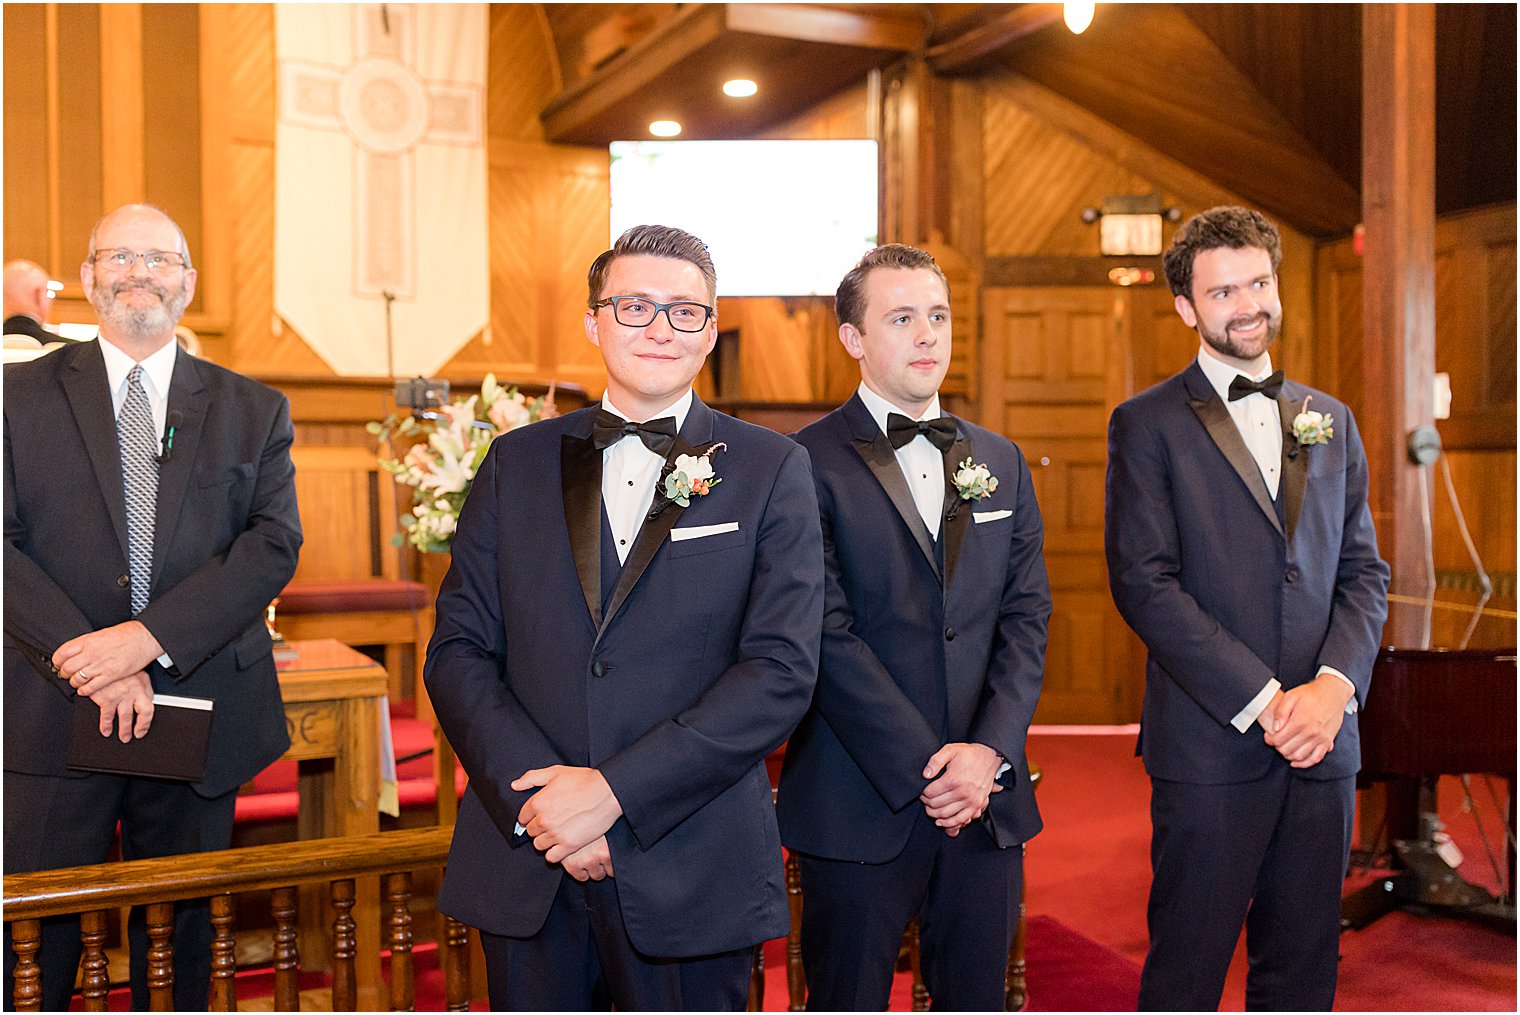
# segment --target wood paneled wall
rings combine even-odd
[[[1509,204],[1439,219],[1436,226],[1436,369],[1450,375],[1453,398],[1450,419],[1437,422],[1459,500],[1485,568],[1502,576],[1507,594],[1495,602],[1513,604],[1516,557],[1516,205]],[[1319,385],[1344,398],[1353,408],[1379,393],[1362,390],[1362,261],[1349,238],[1322,246],[1317,257],[1318,314],[1323,379]],[[1434,470],[1434,565],[1443,584],[1461,586],[1472,566],[1438,465]],[[1439,593],[1448,599],[1457,588]]]

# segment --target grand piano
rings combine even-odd
[[[1362,837],[1388,845],[1386,852],[1375,844],[1358,858],[1364,862],[1388,862],[1373,882],[1343,899],[1342,922],[1345,929],[1360,929],[1393,909],[1406,906],[1470,917],[1514,929],[1516,726],[1516,624],[1514,611],[1489,609],[1474,616],[1472,609],[1449,603],[1428,604],[1390,596],[1390,630],[1429,629],[1434,649],[1387,645],[1378,655],[1366,708],[1360,716],[1363,763],[1359,787],[1383,786],[1387,794],[1382,813],[1383,834]],[[1502,777],[1507,789],[1505,828],[1493,830],[1504,843],[1507,868],[1504,893],[1497,896],[1464,880],[1443,858],[1435,833],[1435,786],[1440,776],[1479,773]],[[1362,808],[1363,823],[1379,808]]]

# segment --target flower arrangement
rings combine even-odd
[[[394,436],[425,439],[413,444],[402,459],[381,457],[378,464],[399,483],[413,488],[412,510],[399,518],[406,532],[393,534],[394,545],[410,544],[423,552],[439,553],[449,551],[458,516],[491,443],[497,436],[532,422],[558,415],[552,388],[543,398],[527,398],[514,387],[503,388],[492,374],[486,374],[480,393],[423,414],[424,419],[393,414],[382,421],[367,423],[366,430],[384,443]]]
[[[719,441],[698,456],[679,454],[665,477],[662,490],[665,498],[683,508],[688,507],[692,496],[706,496],[714,486],[723,480],[715,476],[711,458],[717,450],[726,450],[726,445]]]
[[[1333,416],[1308,409],[1308,404],[1313,396],[1306,396],[1302,409],[1295,417],[1292,423],[1293,432],[1300,445],[1326,445],[1333,436]]]
[[[991,474],[986,464],[973,464],[972,459],[968,457],[958,465],[953,475],[953,481],[960,499],[971,501],[988,498],[998,487],[998,479]]]

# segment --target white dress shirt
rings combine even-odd
[[[1246,446],[1257,464],[1273,500],[1277,498],[1280,486],[1283,433],[1280,409],[1277,402],[1258,392],[1232,402],[1229,398],[1229,387],[1235,376],[1243,376],[1240,371],[1216,358],[1200,347],[1198,358],[1199,366],[1229,412]],[[1247,732],[1280,688],[1280,682],[1273,677],[1230,723],[1241,732]],[[1346,675],[1332,667],[1321,665],[1318,672],[1332,674],[1352,688],[1353,695],[1346,707],[1347,715],[1356,712],[1355,685]],[[1260,382],[1272,373],[1270,357],[1262,372],[1249,380]]]
[[[142,382],[152,412],[156,434],[164,434],[167,415],[167,400],[178,348],[177,341],[172,340],[140,362],[144,372]],[[139,363],[103,337],[98,340],[103,356],[112,398],[112,418],[118,418],[126,396],[131,369]],[[167,669],[173,669],[174,664],[168,653],[164,652],[155,660]]]
[[[921,432],[911,441],[895,451],[896,458],[908,484],[918,511],[933,538],[938,538],[944,508],[945,482],[943,454]],[[862,382],[857,393],[885,435],[888,416],[891,412],[909,416],[907,412],[889,402]],[[941,416],[940,401],[936,393],[922,415],[915,418],[915,422],[935,419]]]
[[[623,438],[603,451],[602,496],[620,563],[625,562],[654,498],[656,483],[665,459],[647,448],[640,438],[636,435]],[[686,393],[668,407],[649,416],[650,420],[674,415],[678,433],[692,405],[693,393],[689,388]],[[628,415],[614,405],[609,395],[603,394],[602,407],[627,421]]]
[[[155,432],[161,435],[165,432],[168,395],[179,344],[172,340],[140,362],[143,369],[143,384],[153,416]],[[127,391],[127,380],[132,367],[138,365],[137,361],[102,337],[98,342],[102,352],[112,397],[112,419],[119,416]]]

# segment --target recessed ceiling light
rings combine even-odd
[[[730,97],[741,98],[754,96],[758,90],[758,86],[753,80],[745,79],[736,79],[725,82],[723,86],[724,93]]]
[[[671,120],[658,120],[650,123],[649,128],[650,133],[657,137],[674,137],[680,135],[682,128],[679,122]]]

